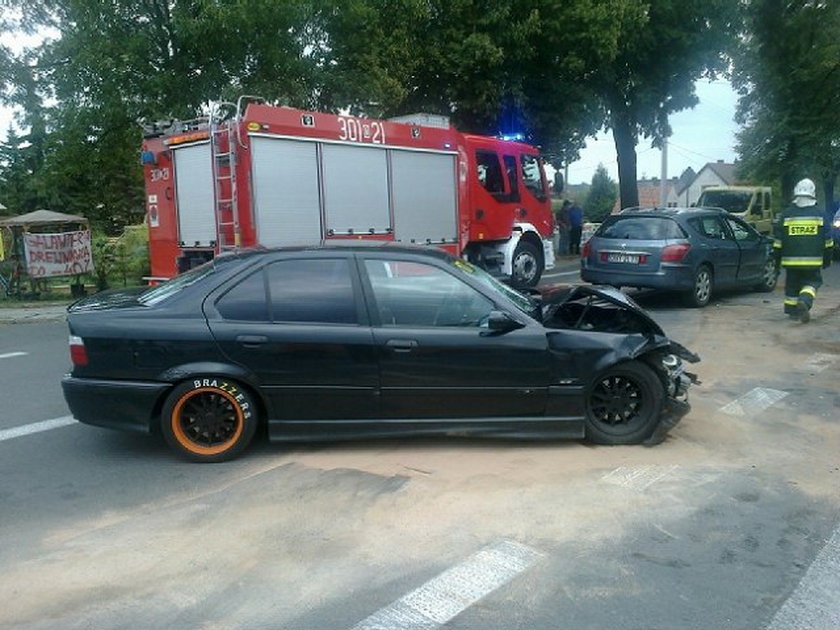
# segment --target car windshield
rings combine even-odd
[[[742,213],[747,211],[752,195],[750,191],[704,191],[701,196],[698,202],[698,206],[713,207],[718,207],[733,213]]]
[[[673,220],[667,217],[647,216],[619,216],[609,218],[599,229],[595,235],[602,238],[629,240],[660,240],[685,238],[685,234],[680,226]]]
[[[539,309],[537,303],[530,297],[517,291],[511,287],[498,280],[494,277],[485,271],[468,262],[461,259],[454,259],[451,264],[455,268],[461,273],[466,274],[482,283],[486,287],[512,301],[522,312],[530,317],[534,318]]]
[[[139,296],[138,301],[142,304],[149,306],[155,305],[166,299],[201,279],[213,274],[216,270],[215,262],[211,261],[177,276],[144,292]]]

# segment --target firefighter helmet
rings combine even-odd
[[[795,186],[793,194],[794,198],[801,197],[806,197],[816,200],[815,185],[811,179],[806,178],[799,181]]]

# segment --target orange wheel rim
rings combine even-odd
[[[206,455],[216,455],[227,450],[238,441],[244,429],[244,414],[234,397],[230,393],[209,386],[192,390],[179,398],[170,416],[170,425],[175,438],[182,447],[195,454]]]

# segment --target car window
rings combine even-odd
[[[372,289],[381,324],[387,326],[477,327],[483,325],[494,306],[492,301],[447,271],[424,263],[384,260],[366,260],[365,264]]]
[[[508,201],[516,202],[520,200],[519,190],[516,170],[517,168],[515,156],[509,155],[504,155],[503,158],[508,180],[508,185],[511,192],[510,193]]]
[[[702,192],[701,199],[698,205],[709,207],[718,207],[728,211],[737,213],[746,211],[752,198],[753,193],[750,191],[731,191],[707,190]]]
[[[696,217],[689,220],[690,225],[701,234],[708,238],[722,240],[728,237],[727,232],[722,221],[719,217],[711,216],[705,216],[701,217]]]
[[[608,218],[596,232],[596,237],[629,240],[654,240],[677,239],[685,238],[685,233],[675,221],[667,217],[643,216],[628,216],[624,217]]]
[[[544,182],[542,176],[542,171],[540,167],[539,159],[535,156],[527,154],[521,154],[520,158],[522,166],[523,179],[525,186],[535,197],[541,201],[546,199]]]
[[[759,239],[760,235],[748,226],[745,224],[727,216],[726,220],[731,229],[736,241],[754,241]]]
[[[261,321],[266,322],[270,320],[268,306],[264,272],[259,270],[238,282],[216,301],[216,308],[222,317],[229,320],[248,321]]]
[[[211,261],[181,274],[165,282],[151,288],[145,291],[138,297],[138,301],[143,304],[150,306],[157,304],[178,293],[187,287],[215,273],[217,268],[217,261]]]
[[[358,319],[349,262],[346,258],[338,259],[300,259],[279,261],[266,266],[271,319],[276,322],[335,323],[346,324],[357,324]]]
[[[485,150],[478,150],[476,153],[476,159],[478,178],[482,186],[489,192],[495,194],[500,194],[504,193],[504,184],[502,171],[498,155],[494,152]]]

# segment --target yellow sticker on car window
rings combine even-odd
[[[454,259],[454,265],[463,271],[470,274],[474,273],[475,269],[473,265],[467,262],[460,259]]]

